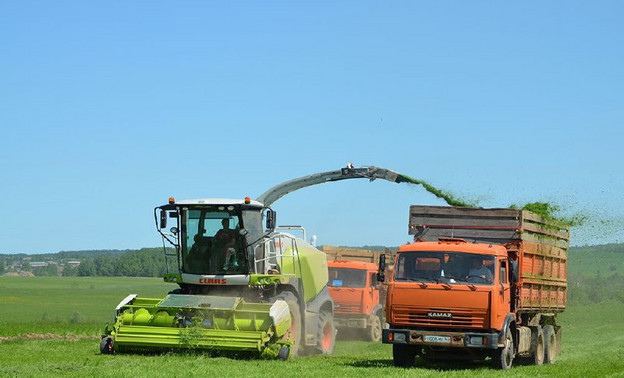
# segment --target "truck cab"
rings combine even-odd
[[[383,333],[384,342],[395,344],[400,359],[409,357],[410,353],[426,358],[444,359],[464,354],[467,359],[482,359],[501,347],[501,333],[510,312],[510,291],[507,271],[508,261],[507,250],[502,246],[480,243],[469,243],[464,240],[448,238],[433,242],[416,242],[400,247],[397,253],[395,271],[388,286],[387,320],[391,327]],[[401,351],[408,356],[402,358]],[[410,346],[404,349],[403,344]]]
[[[382,325],[385,321],[383,313],[383,305],[385,298],[385,291],[376,278],[377,274],[377,265],[370,262],[343,260],[334,260],[328,262],[329,279],[328,283],[330,295],[335,302],[335,323],[339,332],[356,331],[363,332],[368,340],[377,342],[381,340]]]

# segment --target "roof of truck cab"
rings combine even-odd
[[[500,255],[507,256],[507,250],[504,246],[496,244],[478,243],[463,241],[418,241],[400,246],[397,253],[415,251],[438,251],[461,252],[492,255]]]
[[[359,269],[376,271],[378,269],[376,264],[369,262],[358,261],[350,260],[330,260],[327,262],[329,268],[342,268]]]
[[[262,203],[255,200],[252,200],[247,204],[244,199],[238,199],[216,198],[205,198],[203,199],[197,199],[177,200],[176,199],[174,203],[178,205],[233,205],[243,205],[252,206],[263,207]]]

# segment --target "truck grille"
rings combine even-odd
[[[470,309],[429,308],[419,308],[400,306],[394,306],[392,313],[392,324],[416,327],[436,327],[445,328],[443,327],[476,328],[483,329],[488,327],[487,315],[487,311],[474,310]],[[428,315],[431,313],[451,313],[453,317],[432,317]]]
[[[347,304],[342,303],[336,306],[335,307],[334,312],[337,314],[357,314],[361,313],[361,306],[359,303],[351,304]]]

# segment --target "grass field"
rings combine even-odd
[[[562,352],[556,364],[548,366],[519,366],[505,372],[498,371],[483,363],[456,365],[429,365],[419,362],[417,367],[407,370],[393,367],[391,349],[388,345],[351,341],[339,341],[332,357],[304,357],[288,361],[240,360],[222,357],[212,358],[203,354],[125,355],[104,356],[99,354],[99,335],[105,323],[112,320],[114,306],[129,293],[160,297],[173,287],[158,279],[136,278],[118,278],[0,277],[0,376],[48,376],[53,375],[86,376],[169,376],[174,377],[197,376],[304,376],[309,377],[360,376],[433,376],[466,377],[499,376],[564,376],[583,377],[624,376],[624,303],[583,306],[571,306],[559,319],[564,328]]]

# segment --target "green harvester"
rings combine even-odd
[[[143,352],[178,349],[201,349],[217,352],[244,352],[260,357],[285,359],[303,352],[332,354],[335,338],[335,329],[333,321],[333,304],[327,289],[328,274],[325,254],[300,238],[275,230],[275,212],[261,203],[247,198],[243,200],[211,199],[176,201],[172,197],[168,204],[156,208],[154,212],[157,228],[165,241],[175,248],[164,248],[169,264],[175,271],[165,274],[165,281],[177,284],[178,288],[163,298],[141,298],[134,294],[126,297],[115,309],[115,322],[106,327],[100,347],[102,353]],[[175,220],[176,225],[166,230],[168,218]],[[263,230],[262,218],[266,218],[266,231]]]
[[[325,254],[306,241],[305,230],[296,226],[288,226],[281,229],[297,229],[303,233],[302,239],[277,230],[275,212],[270,207],[273,202],[290,192],[313,185],[347,179],[382,179],[399,183],[403,176],[391,170],[375,167],[355,168],[350,164],[342,169],[309,175],[276,185],[256,199],[204,199],[177,201],[171,197],[167,204],[154,208],[156,228],[162,237],[168,271],[164,279],[179,286],[163,298],[142,298],[130,294],[115,308],[115,321],[106,327],[100,345],[102,354],[125,352],[182,349],[197,349],[218,352],[249,353],[258,357],[287,359],[302,353],[332,354],[336,335],[333,317],[334,305],[327,288],[328,272]],[[167,230],[168,219],[176,223]]]

